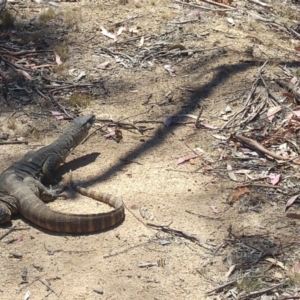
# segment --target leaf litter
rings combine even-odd
[[[172,1],[179,15],[172,15],[161,33],[153,33],[149,30],[143,32],[135,19],[126,18],[113,28],[95,23],[96,30],[100,30],[103,40],[93,51],[101,60],[93,61],[95,67],[104,72],[126,69],[136,70],[142,67],[151,73],[156,65],[165,72],[163,76],[176,77],[185,76],[182,70],[177,72],[174,67],[197,55],[197,60],[202,64],[233,52],[238,56],[243,51],[238,47],[234,48],[233,43],[221,44],[217,41],[209,47],[194,47],[195,41],[211,35],[214,30],[222,36],[234,41],[237,37],[232,28],[248,24],[252,29],[245,33],[255,45],[248,45],[247,51],[240,56],[243,62],[256,66],[256,73],[245,82],[243,91],[236,98],[231,96],[219,117],[217,113],[208,121],[200,115],[182,114],[178,115],[167,109],[156,119],[131,117],[128,122],[122,119],[98,118],[107,138],[115,138],[118,143],[124,136],[120,129],[137,131],[141,135],[152,128],[137,124],[159,123],[171,128],[175,124],[180,124],[190,130],[206,130],[206,134],[214,138],[217,142],[218,154],[214,156],[203,152],[199,164],[193,160],[201,155],[193,154],[180,157],[177,164],[189,161],[194,163],[179,166],[189,168],[196,166],[191,172],[209,173],[223,180],[225,174],[234,185],[245,186],[232,188],[234,191],[226,204],[234,209],[241,203],[247,208],[239,211],[247,218],[245,211],[258,213],[263,209],[270,209],[269,204],[282,210],[279,221],[287,217],[297,219],[298,214],[287,211],[295,206],[298,195],[294,197],[299,185],[299,176],[294,176],[298,171],[300,151],[298,144],[300,128],[299,113],[299,75],[292,64],[280,63],[289,57],[297,67],[300,58],[290,49],[281,49],[279,45],[267,45],[280,53],[285,53],[281,57],[266,55],[263,40],[253,29],[253,22],[258,22],[271,34],[276,34],[278,38],[294,39],[298,41],[299,35],[297,24],[280,17],[279,10],[275,9],[277,2],[259,1],[255,0],[237,2],[229,0],[190,2]],[[62,55],[56,51],[43,49],[43,43],[33,46],[32,40],[26,43],[8,31],[1,38],[1,64],[13,70],[23,78],[18,83],[10,80],[10,74],[2,72],[3,97],[8,106],[18,105],[22,107],[37,99],[42,99],[53,107],[47,112],[57,119],[67,118],[82,111],[83,103],[75,103],[73,107],[67,102],[61,101],[75,91],[96,98],[108,94],[108,88],[100,81],[87,81],[88,74],[79,66],[70,66],[67,79],[62,76],[53,76],[54,61],[59,68],[65,65]],[[214,254],[220,252],[228,266],[226,276],[232,280],[223,284],[211,291],[219,293],[226,299],[242,299],[257,298],[265,294],[295,296],[291,287],[286,281],[273,277],[273,269],[289,270],[298,264],[292,263],[292,256],[287,251],[299,246],[296,238],[286,235],[279,236],[267,231],[263,234],[235,233],[234,229],[228,227],[228,236],[220,248],[209,249]],[[195,22],[206,22],[211,18],[218,18],[229,24],[228,31],[209,28],[202,33],[186,34],[185,38],[179,41],[173,33],[175,27]],[[161,225],[148,224],[162,232],[199,242],[193,235]],[[174,100],[168,93],[150,105],[164,107],[172,107]],[[214,201],[207,204],[213,214],[219,214],[224,211]],[[24,25],[37,34],[40,27],[34,22]],[[59,28],[63,22],[59,17],[49,22]],[[283,212],[285,200],[291,197],[285,207],[285,216]],[[273,65],[277,66],[276,73],[272,72]],[[47,38],[54,39],[49,31]],[[188,70],[186,77],[193,70]],[[61,29],[61,37],[65,33]],[[270,202],[270,198],[278,200]],[[294,50],[299,51],[297,45]]]

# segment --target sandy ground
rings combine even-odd
[[[259,14],[263,18],[275,17],[279,21],[290,25],[299,13],[299,5],[274,1],[271,11],[247,1],[232,2],[239,9],[232,12],[217,12],[203,9],[199,11],[188,4],[207,5],[187,1],[186,7],[170,1],[130,1],[58,2],[58,6],[25,2],[17,12],[12,2],[6,8],[22,21],[34,23],[37,28],[26,35],[37,34],[32,40],[50,44],[50,49],[63,45],[69,53],[62,66],[46,69],[45,76],[70,83],[82,71],[86,75],[78,82],[95,83],[89,90],[92,99],[86,107],[79,105],[80,114],[94,113],[97,119],[95,128],[103,125],[107,119],[123,122],[145,121],[137,124],[149,129],[142,134],[133,128],[120,128],[123,137],[120,142],[107,138],[98,130],[88,140],[73,151],[59,171],[63,178],[62,184],[68,186],[68,170],[72,169],[74,176],[83,185],[95,190],[109,193],[123,200],[126,206],[126,217],[124,222],[115,228],[102,233],[74,236],[47,232],[28,222],[19,215],[14,216],[12,223],[15,229],[1,240],[0,265],[0,298],[4,300],[77,299],[234,299],[222,292],[208,297],[206,293],[217,286],[247,273],[247,268],[240,268],[228,278],[225,273],[234,262],[228,230],[236,234],[255,235],[266,243],[294,237],[299,233],[297,223],[281,217],[286,196],[255,189],[252,199],[259,199],[261,209],[243,211],[239,205],[228,205],[228,199],[237,183],[228,178],[223,152],[226,146],[216,135],[230,136],[230,130],[223,132],[211,128],[221,128],[227,121],[221,114],[228,105],[236,113],[249,92],[263,62],[271,60],[265,70],[269,77],[284,73],[278,62],[293,62],[297,56],[290,38],[279,29],[254,19],[250,13]],[[47,145],[57,137],[68,122],[57,120],[49,113],[60,109],[41,97],[36,97],[28,104],[2,104],[0,116],[1,132],[9,134],[9,138],[24,137],[29,144],[1,145],[0,159],[2,171],[29,151]],[[76,213],[89,213],[107,211],[108,206],[70,192],[68,199],[58,199],[48,205],[55,210]],[[187,49],[200,50],[179,56],[157,56],[157,52],[183,47]],[[65,107],[69,107],[72,91],[54,92],[55,100]],[[39,16],[47,11],[50,6],[56,15],[40,28]],[[181,236],[150,227],[147,222],[187,233]],[[179,158],[195,154],[195,148],[201,149],[202,155],[182,164],[177,164]],[[114,35],[123,27],[122,32],[117,38],[117,43],[102,33],[101,26]],[[162,124],[171,115],[185,115],[169,126]],[[201,123],[208,125],[195,127],[196,120],[186,115],[198,116],[202,107]],[[24,39],[19,29],[8,33],[17,40]],[[297,252],[293,252],[289,267],[298,260]],[[176,76],[170,76],[165,65],[170,65]],[[269,269],[264,264],[255,266],[262,272]],[[8,231],[9,227],[1,226],[0,236]],[[274,272],[285,276],[284,270],[278,267]],[[96,66],[109,61],[107,68],[102,69]],[[84,94],[88,88],[82,87],[78,91]],[[214,10],[223,8],[218,6],[207,6]],[[277,88],[273,91],[277,96],[282,92]]]

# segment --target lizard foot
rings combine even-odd
[[[10,222],[11,218],[11,212],[7,206],[8,205],[4,205],[6,204],[0,202],[0,224],[2,224]]]

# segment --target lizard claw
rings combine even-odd
[[[64,191],[64,187],[60,187],[53,189],[52,184],[51,186],[50,184],[49,189],[50,194],[54,196],[55,197],[62,193]]]

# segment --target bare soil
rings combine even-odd
[[[228,175],[227,167],[232,166],[234,171],[253,168],[250,174],[265,174],[265,178],[251,183],[270,184],[268,175],[276,170],[276,161],[260,160],[264,167],[256,168],[252,161],[233,158],[241,144],[230,142],[230,134],[236,132],[253,137],[253,125],[264,121],[258,131],[268,130],[267,110],[261,111],[243,127],[241,122],[254,112],[248,112],[238,121],[225,125],[243,106],[261,69],[272,95],[291,110],[297,107],[296,98],[271,79],[299,77],[299,22],[300,5],[289,1],[267,1],[267,7],[248,1],[232,1],[233,10],[203,2],[185,2],[182,6],[176,1],[158,0],[92,1],[41,3],[25,1],[8,3],[6,9],[16,20],[14,28],[6,27],[2,18],[0,53],[7,60],[24,67],[27,74],[1,61],[2,89],[0,120],[2,136],[8,135],[8,141],[26,140],[29,144],[2,144],[0,154],[0,172],[31,150],[35,150],[52,142],[68,124],[68,120],[57,120],[50,112],[57,112],[67,118],[67,114],[95,114],[97,119],[93,135],[73,151],[59,171],[63,177],[62,184],[68,187],[68,171],[86,187],[111,194],[123,200],[126,206],[126,219],[121,225],[105,232],[88,235],[53,234],[35,226],[18,215],[13,216],[12,224],[0,227],[0,237],[13,226],[14,230],[1,239],[0,266],[0,298],[4,300],[15,299],[220,299],[248,299],[254,291],[270,290],[252,295],[254,299],[281,299],[285,296],[299,296],[300,279],[291,271],[299,259],[298,247],[292,247],[299,239],[299,222],[283,217],[286,200],[298,190],[289,190],[285,180],[280,189],[255,187],[232,204],[230,200],[235,188],[250,180],[243,172],[236,174],[237,181]],[[76,213],[92,213],[109,210],[107,206],[77,194],[68,189],[68,199],[58,199],[48,204],[55,210]],[[37,57],[24,54],[22,63],[14,45],[41,51]],[[272,107],[264,85],[260,84],[261,102],[267,98],[266,107]],[[299,172],[297,164],[285,168],[284,178]],[[117,127],[122,132],[122,139],[104,137]],[[202,154],[178,165],[179,158],[197,153]],[[210,295],[206,293],[230,281],[234,282]],[[53,49],[63,62],[58,67]],[[103,34],[104,30],[116,36],[115,40]],[[224,1],[220,4],[229,5],[230,1]],[[233,265],[235,270],[226,274]],[[294,28],[296,35],[287,28]],[[192,5],[204,6],[198,9]]]

